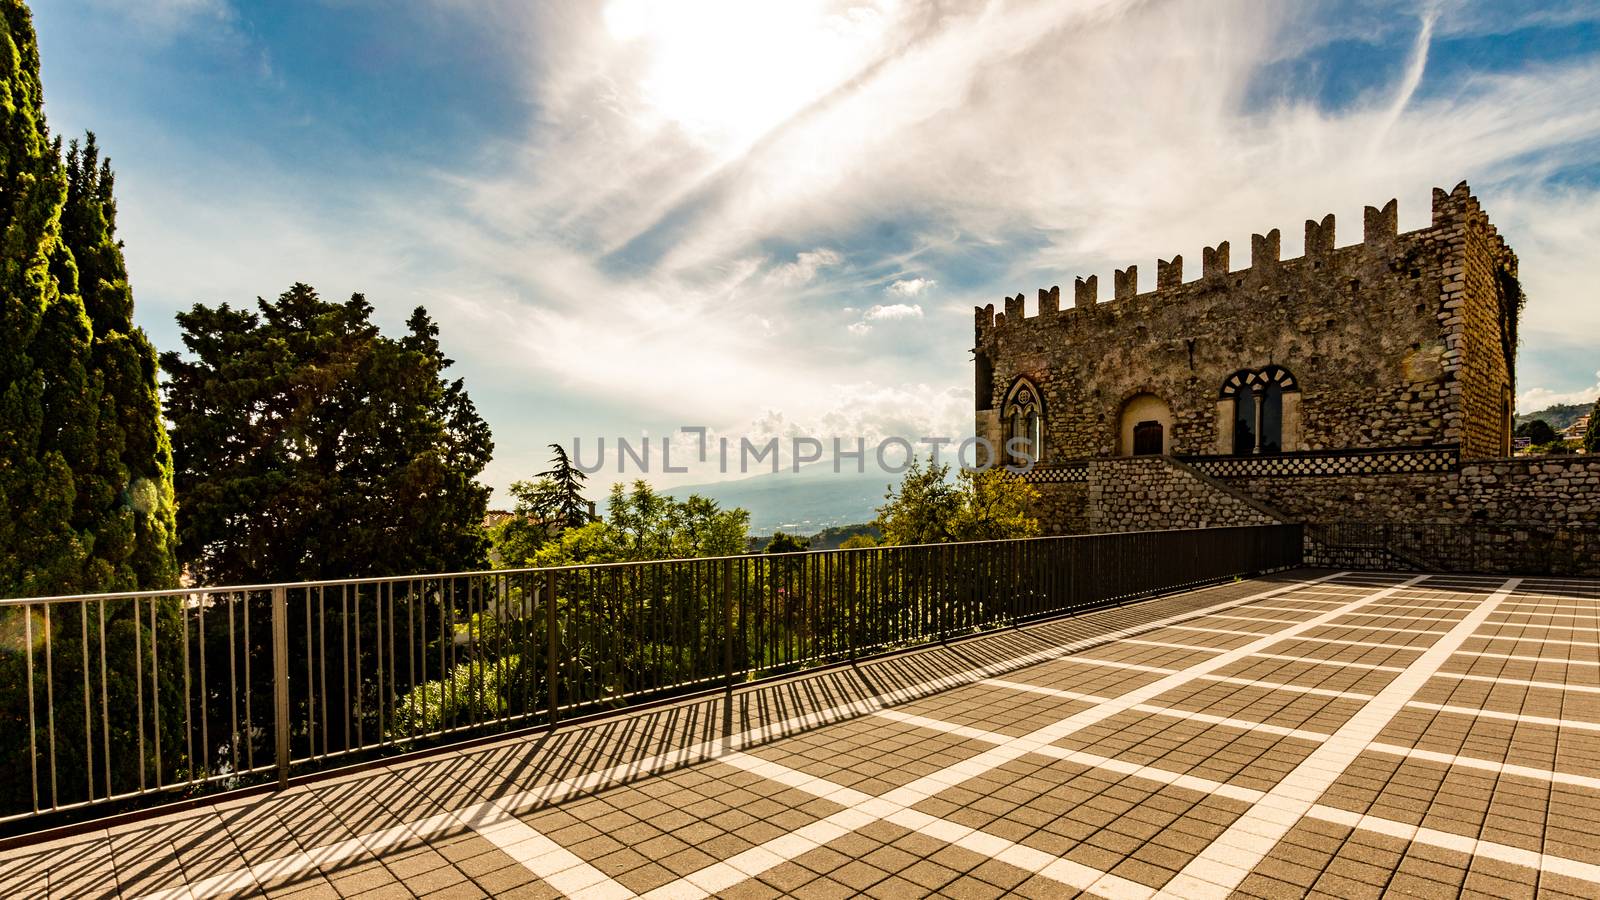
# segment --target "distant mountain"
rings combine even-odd
[[[727,507],[743,507],[751,513],[750,534],[770,535],[777,530],[809,536],[830,527],[867,522],[873,519],[889,485],[899,483],[901,475],[871,470],[861,473],[851,469],[838,473],[833,472],[831,462],[803,467],[799,474],[787,469],[730,481],[670,488],[663,491],[681,499],[693,494],[705,496]]]
[[[1517,425],[1536,419],[1542,419],[1556,431],[1561,432],[1593,409],[1593,404],[1557,404],[1535,412],[1516,415],[1515,420]]]

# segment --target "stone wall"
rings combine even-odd
[[[1226,483],[1250,497],[1273,505],[1294,520],[1307,523],[1308,562],[1320,565],[1480,572],[1600,576],[1600,456],[1530,457],[1471,461],[1450,472],[1312,477],[1247,477],[1226,479]]]
[[[1289,522],[1306,522],[1308,562],[1342,567],[1600,575],[1600,457],[1572,456],[1479,460],[1459,464],[1447,470],[1405,473],[1209,477],[1183,462],[1162,457],[1107,459],[1067,466],[1041,467],[1030,478],[1042,495],[1037,511],[1048,533],[1088,533]]]
[[[1553,456],[1465,461],[1456,471],[1420,473],[1334,476],[1240,477],[1223,479],[1230,487],[1279,510],[1292,519],[1313,524],[1340,521],[1458,523],[1488,522],[1510,524],[1551,526],[1600,522],[1600,456]]]
[[[1275,524],[1286,521],[1276,511],[1168,457],[1147,456],[1092,461],[1081,468],[1081,480],[1064,483],[1034,482],[1042,497],[1035,511],[1050,533],[1073,534]]]
[[[1362,244],[1336,248],[1333,216],[1306,223],[1306,255],[1281,261],[1279,231],[1253,237],[1249,269],[1231,270],[1227,243],[1206,250],[1200,279],[1184,282],[1182,257],[1160,262],[1154,291],[1139,293],[1137,266],[1119,271],[1113,299],[1101,303],[1096,278],[1079,279],[1066,309],[1059,289],[1041,290],[1035,315],[1026,316],[1022,294],[1006,300],[999,314],[991,304],[976,313],[977,433],[1001,446],[1004,401],[1019,378],[1032,380],[1044,398],[1043,459],[1048,463],[1126,454],[1118,435],[1123,406],[1146,392],[1167,401],[1173,416],[1166,451],[1177,456],[1232,452],[1219,437],[1232,434],[1218,390],[1233,373],[1279,365],[1293,373],[1298,384],[1297,435],[1285,434],[1286,450],[1463,445],[1470,456],[1501,453],[1503,396],[1511,384],[1501,347],[1498,298],[1515,279],[1515,260],[1464,184],[1434,196],[1431,227],[1397,234],[1395,203],[1367,210]]]

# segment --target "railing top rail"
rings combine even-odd
[[[412,581],[416,582],[475,576],[501,576],[691,563],[700,564],[781,556],[791,558],[812,555],[858,553],[891,550],[898,551],[980,545],[1019,544],[1032,542],[1085,540],[1130,534],[1149,535],[1201,531],[1244,531],[1298,526],[1286,525],[1242,525],[1209,527],[1204,529],[1165,529],[1138,531],[1104,532],[1085,535],[1048,535],[1025,538],[999,539],[800,551],[783,554],[750,553],[716,557],[697,557],[576,564],[559,566],[507,568],[328,579],[236,585],[178,587],[165,589],[9,598],[0,598],[0,607],[46,603],[101,601],[262,592],[284,589],[330,587]]]

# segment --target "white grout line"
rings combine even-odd
[[[1295,619],[1271,618],[1217,613],[1204,617],[1210,619],[1221,619],[1247,621],[1276,624],[1293,624],[1299,621]],[[1262,632],[1249,632],[1259,636]]]
[[[1600,722],[1596,722],[1505,712],[1453,705],[1418,701],[1408,701],[1405,706],[1416,708],[1498,720],[1541,725],[1570,729],[1600,732]]]
[[[1195,899],[1228,897],[1294,825],[1403,708],[1407,702],[1504,599],[1512,593],[1521,579],[1511,578],[1394,679],[1269,791],[1263,801],[1237,820],[1171,880],[1158,896]]]
[[[1600,686],[1571,684],[1506,677],[1446,672],[1437,672],[1434,677],[1494,684],[1518,686],[1600,694]]]
[[[1525,621],[1506,621],[1515,615],[1525,618],[1573,618],[1584,621],[1597,621],[1597,613],[1587,613],[1583,616],[1573,612],[1503,612],[1495,614],[1499,616],[1499,621],[1491,621],[1490,625],[1534,625]],[[1567,625],[1553,625],[1548,628],[1572,628]]]
[[[1380,833],[1396,838],[1495,860],[1592,883],[1600,884],[1600,866],[1571,859],[1429,828],[1409,825],[1318,804],[1311,807],[1306,813],[1307,817],[1358,829]]]
[[[1559,772],[1516,764],[1383,743],[1373,743],[1364,748],[1368,752],[1379,753],[1423,761],[1510,775],[1577,787],[1600,790],[1600,778]]]
[[[1300,637],[1293,640],[1332,644],[1385,649],[1408,650],[1420,653],[1425,650],[1427,646],[1422,646],[1342,639],[1305,637]]]
[[[1405,667],[1401,666],[1374,664],[1337,660],[1310,658],[1282,654],[1260,653],[1253,658],[1269,659],[1348,668],[1355,668],[1375,671],[1402,672]]]
[[[1448,632],[1438,630],[1402,627],[1398,626],[1369,626],[1338,623],[1331,623],[1322,627],[1362,631],[1375,631],[1402,634],[1426,635],[1436,637],[1441,637]]]
[[[1221,648],[1199,645],[1192,645],[1132,638],[1125,638],[1120,643],[1178,649],[1192,651],[1201,651],[1213,653],[1225,652],[1225,648]]]
[[[1407,620],[1429,624],[1441,624],[1458,622],[1459,618],[1430,617],[1417,614],[1398,614],[1362,612],[1345,617],[1355,619],[1394,619]],[[1447,610],[1451,613],[1462,612],[1459,610]]]
[[[1600,647],[1600,642],[1594,641],[1564,641],[1558,637],[1515,636],[1515,634],[1474,634],[1476,641],[1530,641],[1539,644],[1554,644],[1560,647]],[[1506,625],[1512,628],[1529,628],[1525,625],[1518,625],[1512,621],[1507,621]]]
[[[921,777],[873,799],[871,804],[849,808],[798,830],[811,840],[814,833],[833,835],[818,844],[887,817],[892,812],[903,809],[1107,719],[1278,641],[1284,633],[1275,633],[1094,706],[953,765]],[[736,859],[750,858],[749,866],[741,868],[730,861],[715,864],[645,895],[663,897],[703,897],[736,884],[753,873],[747,868],[764,864],[760,872],[811,849],[804,841],[791,841],[788,834],[740,854]],[[1290,629],[1288,633],[1316,626],[1321,619],[1332,618],[1428,578],[1422,574],[1406,581],[1383,586],[1343,607]],[[1124,893],[1127,880],[1106,875],[1108,890]],[[1092,890],[1103,893],[1098,880]],[[749,856],[764,850],[765,855]],[[744,873],[734,880],[734,872]]]
[[[1483,651],[1459,650],[1456,655],[1469,655],[1483,658],[1560,665],[1600,666],[1600,661],[1590,660],[1551,658],[1535,656],[1508,654],[1500,654]]]
[[[1302,739],[1319,743],[1328,739],[1331,734],[1220,716],[1212,714],[1147,703],[1142,703],[1129,708],[1134,711],[1156,715],[1191,720],[1205,723]],[[1108,702],[1109,698],[1018,682],[995,679],[988,679],[981,683],[1007,688],[1056,696],[1064,699],[1095,703]]]
[[[1200,679],[1250,687],[1255,687],[1336,698],[1368,700],[1375,696],[1367,693],[1342,691],[1277,682],[1267,681],[1262,679],[1206,674],[1194,675],[1196,681]],[[1077,656],[1072,656],[1058,661],[1110,667],[1150,673],[1180,674],[1189,671],[1192,667],[1179,669]],[[1248,658],[1256,658],[1260,654],[1251,654]]]
[[[1247,636],[1258,638],[1262,636],[1262,632],[1257,632],[1214,628],[1190,625],[1178,624],[1174,624],[1166,627],[1170,628],[1228,635]]]

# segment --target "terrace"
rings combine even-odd
[[[1263,528],[1105,536],[389,581],[240,589],[184,599],[16,601],[87,637],[50,655],[52,673],[76,654],[84,663],[35,692],[33,806],[11,818],[14,829],[36,829],[70,816],[114,815],[12,839],[0,854],[0,894],[11,896],[774,896],[1147,897],[1302,896],[1593,896],[1600,887],[1600,604],[1600,580],[1298,569],[1298,529]],[[139,660],[151,697],[136,736],[113,727],[105,688],[95,690],[97,605],[150,625]],[[460,666],[516,674],[495,704],[444,710]],[[231,665],[201,638],[232,610]],[[133,739],[143,765],[110,765],[103,747]],[[87,766],[65,746],[74,715],[77,741],[101,748]],[[174,732],[156,728],[154,696],[184,723]],[[158,734],[184,736],[182,760],[152,747]],[[123,807],[181,795],[194,799],[129,814]],[[349,638],[328,608],[351,607]],[[258,653],[251,675],[220,679]],[[168,631],[156,619],[180,608]],[[142,791],[118,781],[143,774]]]

